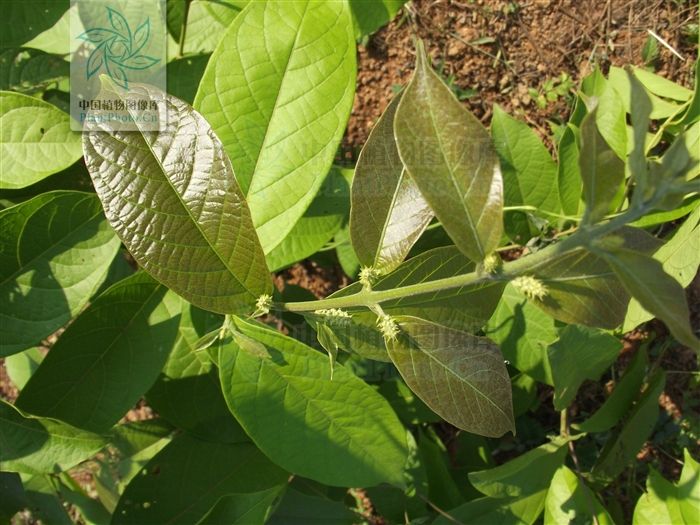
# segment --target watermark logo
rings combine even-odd
[[[110,7],[105,7],[110,27],[90,28],[77,37],[96,46],[89,56],[86,65],[86,78],[89,79],[103,70],[116,84],[124,89],[129,89],[128,70],[145,70],[160,62],[159,58],[141,53],[149,42],[151,34],[150,18],[146,18],[133,32],[124,14]]]

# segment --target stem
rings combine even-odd
[[[370,307],[383,302],[434,292],[497,281],[509,281],[518,276],[533,272],[539,267],[549,262],[555,257],[578,248],[589,246],[594,239],[604,236],[635,220],[649,211],[647,205],[630,209],[606,223],[579,228],[575,234],[532,254],[504,264],[498,274],[486,274],[480,271],[384,290],[363,290],[353,295],[301,302],[276,303],[273,308],[293,312],[307,312],[329,308],[337,308]]]
[[[183,20],[181,25],[180,32],[180,36],[178,44],[178,52],[177,57],[180,58],[184,56],[184,50],[188,17],[190,4],[191,0],[185,0]]]

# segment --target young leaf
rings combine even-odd
[[[460,250],[473,261],[480,262],[499,245],[502,233],[503,185],[497,156],[488,133],[479,121],[455,97],[452,92],[431,68],[421,42],[416,48],[417,62],[413,78],[404,92],[394,119],[394,131],[401,160],[447,232]]]
[[[0,342],[0,356],[7,356],[35,345],[64,325],[83,308],[105,279],[109,265],[119,247],[119,241],[105,220],[98,200],[93,194],[60,191],[45,193],[23,203],[0,212],[0,316],[3,332]]]
[[[648,361],[645,350],[638,350],[620,381],[616,384],[612,393],[594,414],[582,423],[573,425],[577,430],[588,433],[603,432],[610,429],[620,421],[638,397],[646,372]]]
[[[344,367],[337,365],[330,380],[328,357],[296,341],[257,324],[236,318],[235,325],[242,336],[258,343],[266,355],[260,356],[245,349],[231,336],[218,343],[220,375],[223,391],[230,409],[253,440],[273,461],[294,473],[334,486],[369,486],[384,482],[403,486],[403,468],[408,454],[404,429],[388,403],[376,392]]]
[[[630,463],[634,461],[638,452],[651,433],[657,421],[659,413],[658,399],[665,385],[665,372],[660,370],[650,378],[646,390],[639,396],[632,412],[626,420],[623,427],[609,438],[599,455],[591,471],[591,479],[598,483],[607,484],[613,481]]]
[[[177,337],[169,357],[159,377],[146,395],[149,405],[162,417],[181,429],[185,430],[195,437],[218,442],[236,442],[244,433],[229,411],[222,394],[218,378],[218,372],[208,353],[198,348],[203,337],[211,332],[216,337],[223,322],[223,317],[202,310],[183,301]]]
[[[642,253],[624,249],[619,249],[611,252],[602,252],[605,258],[630,294],[637,299],[643,308],[664,322],[676,339],[683,344],[700,353],[700,341],[694,334],[689,321],[690,315],[683,288],[676,280],[665,272],[661,262]]]
[[[0,91],[0,156],[3,160],[0,164],[0,189],[11,189],[24,188],[68,167],[81,157],[80,134],[70,129],[70,116],[49,103],[37,98],[12,92]]]
[[[594,223],[599,221],[610,212],[614,201],[622,186],[625,176],[624,163],[609,146],[599,131],[596,122],[596,115],[600,108],[594,108],[584,119],[581,126],[581,148],[579,158],[579,163],[583,186],[583,197],[586,204],[586,210],[584,216],[584,223]]]
[[[394,318],[401,328],[397,338],[386,341],[389,355],[410,388],[433,410],[447,421],[466,431],[492,437],[498,437],[509,431],[515,430],[512,406],[510,380],[501,354],[497,346],[490,340],[452,329],[414,317],[403,316]]]
[[[533,130],[527,125],[510,116],[499,106],[495,104],[491,127],[491,132],[496,150],[500,160],[504,185],[504,205],[509,206],[529,205],[545,212],[559,213],[560,209],[557,182],[557,166],[546,148]],[[506,229],[509,230],[509,222],[506,216]]]
[[[541,492],[543,503],[546,490],[555,471],[563,465],[567,452],[568,439],[557,438],[529,451],[503,464],[488,470],[473,472],[468,473],[469,480],[478,491],[493,498],[501,498],[529,496]]]
[[[486,335],[499,345],[504,356],[514,367],[542,383],[553,385],[547,352],[547,347],[558,339],[558,335],[553,318],[527,300],[526,297],[509,284],[505,289],[497,308],[487,325]]]
[[[152,87],[132,83],[130,92],[121,94],[104,85],[101,96],[107,99],[134,98],[159,101],[165,105],[168,117],[166,129],[160,132],[146,131],[113,131],[109,123],[87,122],[83,143],[87,165],[108,219],[137,262],[155,278],[198,307],[221,313],[251,311],[259,295],[271,292],[271,281],[246,203],[234,176],[233,170],[220,142],[205,119],[187,104]]]
[[[0,399],[0,470],[8,470],[32,474],[58,472],[68,469],[100,450],[106,443],[102,436],[83,431],[53,420],[33,417],[25,417],[18,409]]]
[[[358,158],[352,186],[352,205],[350,219],[350,233],[354,250],[362,264],[384,274],[391,272],[403,261],[414,244],[432,219],[433,212],[406,171],[399,156],[394,137],[394,118],[401,96],[397,94],[374,127]]]
[[[233,494],[248,494],[255,493],[285,484],[288,474],[268,460],[254,445],[248,442],[228,444],[214,443],[197,439],[185,434],[180,434],[151,460],[129,484],[120,499],[111,519],[114,525],[141,523],[198,523],[223,497]]]
[[[165,296],[167,289],[154,281],[146,273],[138,273],[111,287],[94,301],[64,332],[26,385],[16,403],[18,407],[30,413],[63,420],[77,427],[96,432],[105,432],[117,422],[138,400],[156,379],[166,360],[175,340],[180,310],[180,299],[172,293]]]
[[[545,504],[544,525],[558,525],[564,523],[589,523],[593,518],[598,525],[614,525],[614,522],[608,513],[598,500],[596,496],[577,475],[564,465],[561,465],[559,469],[555,472],[551,480],[551,484],[547,493]]]
[[[265,253],[270,253],[287,235],[311,203],[330,167],[352,106],[355,81],[355,45],[347,2],[318,2],[304,0],[295,2],[278,1],[251,2],[230,25],[210,59],[195,99],[195,106],[209,121],[225,146],[250,207],[253,221]],[[252,47],[249,42],[261,42]]]
[[[586,379],[597,380],[600,376],[612,363],[617,357],[622,347],[622,343],[615,337],[601,330],[575,325],[569,325],[560,330],[560,338],[547,349],[554,385],[554,409],[560,411],[567,407],[574,399],[579,387]]]

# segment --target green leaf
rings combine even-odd
[[[547,353],[547,347],[557,339],[558,335],[553,318],[527,300],[527,299],[509,283],[505,289],[497,308],[487,325],[486,335],[499,345],[504,356],[514,367],[541,382],[549,385],[553,384]]]
[[[600,453],[591,471],[591,479],[598,483],[607,484],[611,482],[630,464],[635,461],[636,455],[651,433],[657,421],[659,413],[658,399],[665,385],[665,372],[660,370],[650,378],[646,390],[639,396],[632,412],[626,420],[622,428],[611,436]]]
[[[463,500],[459,489],[449,473],[450,458],[444,445],[432,428],[428,427],[425,431],[419,428],[418,450],[420,455],[420,461],[423,466],[428,487],[428,500],[441,508],[451,508],[460,504]]]
[[[0,189],[14,189],[26,187],[68,167],[81,157],[80,134],[70,129],[70,116],[52,105],[37,98],[7,91],[0,91],[0,155],[4,161],[0,164]]]
[[[421,42],[417,46],[417,63],[414,75],[403,95],[395,116],[394,130],[400,156],[410,175],[452,239],[462,252],[475,262],[480,262],[500,244],[502,231],[503,183],[496,154],[487,131],[478,120],[455,97],[430,66]]]
[[[627,139],[626,113],[622,101],[614,88],[610,82],[605,82],[603,90],[597,98],[597,105],[595,110],[595,122],[599,133],[610,148],[614,151],[618,158],[624,161],[626,159],[628,150]]]
[[[645,350],[638,350],[632,361],[610,395],[595,413],[583,422],[579,424],[573,425],[577,430],[588,433],[603,432],[610,429],[620,421],[630,408],[635,400],[639,397],[640,389],[645,377],[648,360]]]
[[[288,490],[272,516],[266,523],[270,525],[307,525],[311,524],[328,525],[351,525],[357,522],[357,516],[341,503],[323,498],[310,496],[294,490]]]
[[[167,89],[170,94],[190,104],[194,103],[193,102],[200,82],[211,55],[207,54],[189,56],[174,60],[167,64]]]
[[[664,271],[676,280],[684,288],[690,285],[697,272],[700,265],[700,208],[696,208],[678,229],[670,240],[655,252],[653,258],[661,262]],[[653,315],[644,310],[637,300],[633,299],[629,304],[623,327],[623,331],[630,331],[643,322],[652,319]]]
[[[294,226],[285,239],[266,255],[267,264],[273,272],[313,255],[324,247],[340,229],[347,216],[349,209],[349,188],[340,168],[333,167],[310,206]]]
[[[8,2],[3,4],[3,15],[0,19],[0,47],[15,47],[23,44],[55,24],[69,7],[69,2],[65,0],[34,0],[30,2]]]
[[[247,206],[222,145],[204,118],[185,103],[152,87],[132,84],[128,93],[121,95],[104,86],[100,96],[109,99],[165,100],[168,110],[167,128],[159,132],[110,130],[109,123],[87,123],[83,143],[87,165],[108,218],[136,261],[155,278],[198,307],[221,313],[251,311],[258,297],[271,291],[272,286],[260,244],[255,234]]]
[[[545,212],[560,212],[560,206],[557,188],[557,166],[548,151],[532,128],[526,124],[509,116],[500,106],[494,105],[491,132],[495,147],[499,157],[503,177],[505,206],[527,205],[536,207]]]
[[[618,67],[612,66],[609,71],[609,82],[617,93],[621,102],[627,113],[631,113],[631,93],[632,89],[629,82],[629,78],[625,70]],[[654,120],[666,118],[672,116],[678,112],[679,107],[676,103],[672,103],[660,98],[653,94],[649,93],[649,98],[651,102],[651,109],[650,118]]]
[[[332,163],[352,106],[355,81],[355,46],[347,2],[317,2],[305,0],[296,2],[252,2],[231,24],[212,56],[195,99],[195,106],[211,124],[225,146],[251,210],[252,217],[265,253],[270,253],[287,235],[311,203]],[[249,46],[247,42],[264,42],[258,46]]]
[[[544,491],[522,498],[497,499],[485,497],[470,501],[454,509],[447,511],[448,516],[442,515],[435,520],[432,525],[454,525],[456,520],[460,523],[472,525],[531,525],[535,523],[542,512],[544,497]]]
[[[433,213],[401,162],[394,137],[394,117],[402,95],[396,95],[373,128],[358,158],[352,186],[352,204],[350,220],[350,233],[353,247],[361,264],[375,269],[381,274],[389,273],[401,264],[414,244],[433,218]]]
[[[700,465],[690,455],[687,448],[684,452],[684,464],[678,484],[674,484],[664,479],[655,469],[651,468],[647,480],[647,492],[640,497],[634,510],[633,525],[690,525],[697,523],[698,511],[700,507]]]
[[[371,486],[384,481],[403,486],[403,468],[408,454],[403,427],[389,405],[380,395],[345,368],[336,364],[332,382],[330,378],[328,357],[296,341],[257,324],[235,319],[236,328],[241,333],[219,343],[219,364],[222,387],[229,407],[254,442],[276,463],[294,473],[336,486]],[[261,347],[266,356],[251,352],[238,342],[246,339]],[[280,440],[279,429],[284,431],[284,438]]]
[[[222,497],[206,516],[196,524],[199,525],[219,525],[223,524],[232,525],[261,525],[271,522],[266,520],[271,508],[278,499],[285,486],[281,485],[267,490],[245,494],[233,494]]]
[[[118,249],[120,243],[104,218],[98,199],[92,194],[59,191],[42,194],[28,201],[0,212],[0,319],[2,319],[3,335],[0,339],[0,355],[5,356],[30,348],[63,326],[84,307],[106,277],[108,268]]]
[[[394,318],[401,330],[397,338],[386,342],[389,355],[409,387],[434,411],[452,424],[466,431],[491,437],[498,437],[509,431],[515,430],[512,406],[510,380],[501,354],[497,346],[490,340],[452,329],[414,317],[403,316]]]
[[[22,390],[29,379],[38,368],[45,355],[36,346],[23,352],[6,357],[4,362],[7,374],[17,389]]]
[[[554,409],[560,411],[566,408],[573,401],[580,386],[586,379],[597,380],[608,367],[614,362],[622,348],[622,343],[615,337],[601,330],[575,325],[568,325],[559,331],[559,339],[548,348],[547,352],[554,384]]]
[[[646,154],[646,137],[649,127],[650,122],[649,117],[651,110],[651,103],[646,93],[637,78],[629,70],[627,71],[631,88],[631,120],[633,128],[633,147],[628,160],[629,170],[634,178],[635,184],[635,200],[639,194],[642,201],[651,196],[647,194],[648,181],[648,174]]]
[[[518,498],[540,493],[543,505],[546,490],[554,473],[563,465],[567,452],[568,439],[557,438],[529,451],[503,464],[491,469],[468,473],[469,480],[478,491],[493,498]]]
[[[212,333],[217,334],[223,322],[223,317],[202,310],[182,301],[182,309],[177,337],[172,351],[158,379],[146,394],[147,400],[157,413],[176,426],[202,439],[219,442],[239,442],[244,433],[229,411],[222,394],[218,376],[218,371],[206,351],[198,350],[198,342],[207,334]]]
[[[362,0],[349,0],[355,33],[357,39],[375,32],[393,19],[406,1],[407,0],[376,0],[372,1]]]
[[[672,334],[677,340],[690,348],[700,352],[700,341],[695,335],[690,325],[688,304],[685,299],[685,293],[679,282],[665,272],[661,262],[647,255],[627,249],[618,249],[612,252],[601,252],[627,290],[640,304],[643,308],[664,322]]]
[[[25,416],[17,409],[4,401],[0,400],[0,470],[16,471],[31,474],[55,472],[66,470],[91,456],[104,446],[105,440],[100,436],[74,428],[68,425],[48,419]]]
[[[615,199],[624,183],[625,175],[624,163],[618,155],[610,148],[596,125],[596,115],[602,108],[594,108],[584,119],[581,126],[581,146],[579,158],[579,163],[583,186],[583,198],[586,203],[586,208],[584,219],[585,223],[594,223],[599,221],[612,210]]]
[[[184,50],[184,54],[208,53],[213,51],[225,34],[226,30],[248,2],[244,0],[192,0],[190,3],[187,18],[186,36]],[[182,8],[173,10],[172,15],[169,4],[168,15],[168,28],[176,40],[179,40],[182,21],[181,17],[185,15]],[[184,4],[186,0],[179,2]]]
[[[28,48],[11,48],[0,50],[0,90],[23,92],[27,93],[43,90],[50,84],[68,77],[70,72],[69,63],[60,56],[46,53],[39,50]]]
[[[28,502],[26,496],[19,474],[12,472],[0,472],[0,494],[4,495],[0,502],[0,519],[7,523],[12,523],[11,518],[18,512],[28,506]]]
[[[29,506],[33,518],[38,519],[45,523],[53,525],[74,525],[74,522],[68,514],[66,509],[58,496],[54,477],[47,475],[38,475],[25,480],[24,484],[27,498],[29,502]]]
[[[564,523],[587,523],[594,522],[600,525],[614,525],[612,518],[598,500],[596,496],[575,473],[562,464],[551,479],[551,484],[546,496],[544,520],[544,525],[558,525]]]
[[[113,525],[141,523],[176,523],[189,524],[196,523],[208,513],[222,497],[232,494],[252,494],[286,483],[288,474],[272,463],[250,443],[222,444],[199,440],[186,434],[180,434],[148,463],[126,488],[114,512],[112,520]]]
[[[631,69],[644,87],[652,93],[661,97],[684,102],[690,100],[693,94],[693,91],[643,68],[632,66]]]
[[[115,424],[137,401],[156,379],[167,358],[175,340],[181,300],[173,294],[166,295],[166,288],[153,281],[147,274],[138,273],[111,287],[101,295],[66,329],[22,391],[17,401],[18,407],[31,413],[63,420],[77,427],[96,432],[105,432]]]
[[[558,145],[558,156],[559,160],[557,177],[559,189],[558,188],[561,205],[564,214],[574,216],[580,216],[583,210],[581,205],[582,187],[581,174],[579,164],[579,130],[573,124],[567,124]]]

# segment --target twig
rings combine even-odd
[[[420,493],[416,492],[419,498],[420,498],[432,508],[437,512],[449,520],[459,525],[465,525],[464,523],[458,520],[453,516],[436,505],[426,497]]]
[[[180,36],[178,46],[178,53],[177,55],[179,59],[184,56],[184,50],[189,9],[191,0],[185,0],[183,18],[180,31]]]
[[[685,58],[672,46],[664,39],[659,35],[652,30],[647,28],[647,32],[658,41],[665,47],[673,54],[681,60],[685,62]]]

